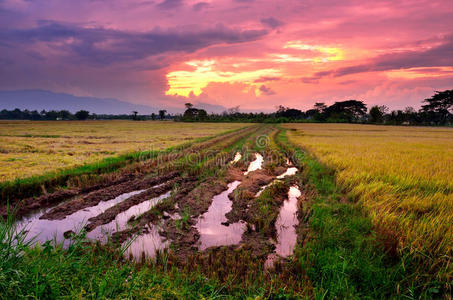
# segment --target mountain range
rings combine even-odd
[[[158,110],[163,108],[157,108],[145,105],[135,104],[115,99],[76,96],[64,93],[57,93],[45,90],[15,90],[13,91],[0,91],[0,110],[5,109],[10,110],[18,108],[22,110],[26,109],[31,110],[67,110],[73,113],[80,110],[86,110],[92,113],[101,114],[129,114],[133,111],[137,111],[141,114],[145,114],[158,113]]]

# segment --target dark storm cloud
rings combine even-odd
[[[365,72],[394,70],[421,67],[430,67],[453,66],[453,35],[452,35],[444,39],[444,43],[440,45],[427,50],[417,51],[408,51],[386,54],[376,57],[372,63],[346,67],[330,71],[316,72],[313,79],[329,76],[339,77],[347,75]]]
[[[200,11],[210,6],[210,4],[206,2],[199,2],[195,4],[192,7],[194,11]]]
[[[31,51],[36,43],[47,43],[54,49],[63,53],[67,59],[77,61],[81,60],[90,64],[109,64],[117,62],[138,60],[146,57],[173,51],[177,51],[189,53],[214,44],[230,44],[251,41],[262,37],[268,32],[264,30],[236,30],[220,25],[207,29],[196,31],[155,30],[143,33],[138,33],[102,28],[88,28],[73,24],[68,24],[49,21],[40,21],[37,27],[28,29],[8,29],[0,32],[0,44],[9,48]]]
[[[453,35],[447,38],[443,44],[425,51],[414,52],[416,51],[384,55],[379,58],[376,64],[376,68],[380,70],[397,69],[415,67],[424,67],[447,66],[453,66]]]
[[[179,7],[183,5],[184,4],[183,0],[165,0],[156,5],[156,6],[161,9],[174,9]]]
[[[268,17],[270,18],[265,18],[261,19],[261,23],[264,25],[269,26],[270,28],[274,29],[283,25],[284,25],[284,22],[281,21],[272,17]]]
[[[355,66],[341,68],[339,69],[334,72],[333,73],[335,77],[348,75],[349,74],[359,73],[364,72],[371,71],[373,67],[370,65],[359,65]],[[327,75],[332,72],[326,72],[327,74],[325,75]]]

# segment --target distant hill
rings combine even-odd
[[[137,111],[141,114],[146,114],[157,113],[159,109],[144,105],[139,105],[114,99],[109,99],[90,97],[81,97],[63,93],[56,93],[44,90],[17,90],[15,91],[0,91],[0,110],[4,109],[11,110],[15,108],[33,110],[67,110],[73,113],[80,110],[87,110],[92,113],[101,114],[129,114],[133,111]]]

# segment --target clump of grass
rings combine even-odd
[[[190,209],[187,207],[185,207],[181,212],[180,214],[180,218],[174,221],[176,226],[179,230],[188,229],[190,225],[191,215]]]
[[[289,183],[285,181],[275,181],[269,186],[253,201],[249,211],[249,222],[255,225],[256,230],[268,236],[275,236],[275,223],[279,213],[279,209],[287,195],[289,188]]]

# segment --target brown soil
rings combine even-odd
[[[117,197],[122,194],[142,189],[145,189],[150,187],[170,180],[178,175],[176,172],[158,177],[137,179],[121,183],[120,184],[99,189],[89,193],[81,197],[78,197],[54,208],[40,217],[40,219],[59,220],[64,219],[66,216],[88,207],[96,206],[100,202],[109,200]]]
[[[241,220],[247,220],[247,210],[250,204],[253,200],[256,194],[262,186],[266,185],[273,181],[275,177],[266,170],[258,170],[250,173],[246,176],[242,175],[241,183],[234,192],[229,195],[230,200],[233,202],[232,209],[229,213],[226,214],[229,223],[235,223]],[[234,170],[230,171],[234,174],[238,173]]]
[[[122,243],[137,233],[147,233],[146,225],[150,223],[156,223],[160,218],[163,214],[163,212],[173,213],[178,211],[175,208],[175,204],[184,201],[186,196],[193,190],[196,184],[194,177],[191,179],[186,179],[183,183],[180,188],[175,195],[164,201],[156,205],[153,209],[146,212],[140,216],[133,220],[134,225],[130,228],[119,232],[115,232],[112,236],[113,240],[117,243]],[[161,235],[166,237],[171,238],[165,234]],[[179,238],[177,239],[174,240],[180,240]]]
[[[208,210],[214,196],[222,192],[227,189],[227,184],[225,181],[217,180],[210,181],[206,180],[188,193],[185,197],[181,197],[178,202],[179,209],[178,213],[190,212],[191,218],[188,219],[186,223],[175,220],[168,220],[164,225],[162,232],[163,236],[164,236],[171,240],[178,250],[178,256],[184,257],[186,255],[190,252],[197,249],[196,244],[199,238],[199,234],[197,229],[193,227],[196,223],[198,217]]]
[[[39,197],[35,198],[28,198],[23,200],[18,204],[16,208],[9,208],[11,211],[15,212],[15,217],[20,218],[26,215],[35,210],[52,206],[66,199],[76,196],[81,191],[78,189],[66,189],[57,191],[51,194],[43,195]],[[6,219],[8,214],[8,207],[6,206],[0,206],[0,213],[3,218]]]
[[[171,180],[160,186],[148,189],[123,201],[112,207],[106,210],[102,213],[87,220],[90,222],[84,227],[88,233],[98,226],[108,223],[115,219],[118,214],[125,211],[131,207],[140,203],[156,197],[165,193],[172,189],[175,184],[181,182],[181,179]]]

